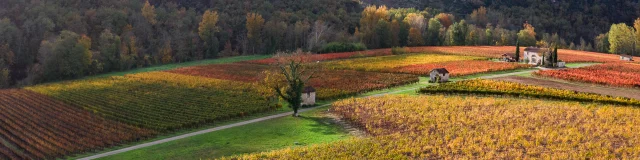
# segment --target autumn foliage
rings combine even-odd
[[[106,147],[123,144],[128,141],[132,141],[153,135],[153,131],[142,129],[136,127],[105,119],[92,113],[36,93],[24,90],[11,89],[0,91],[0,140],[4,141],[0,145],[0,159],[51,159],[60,158],[66,155],[99,149]],[[7,146],[8,143],[11,147]]]
[[[431,70],[438,68],[445,68],[449,71],[451,76],[462,76],[481,73],[499,71],[519,69],[530,68],[532,65],[519,64],[513,63],[497,62],[478,60],[474,60],[470,61],[458,61],[437,63],[423,64],[412,65],[403,67],[394,68],[388,70],[389,72],[404,73],[414,74],[421,75],[428,75]]]
[[[144,73],[115,77],[67,82],[28,87],[26,89],[49,96],[75,106],[80,107],[111,119],[129,124],[162,132],[185,128],[196,127],[200,125],[239,116],[244,116],[252,113],[270,110],[276,106],[269,102],[270,93],[261,91],[259,86],[252,84],[225,80],[213,79],[162,72]]]
[[[356,94],[378,89],[383,89],[399,85],[413,83],[419,81],[418,76],[415,75],[403,74],[367,72],[348,70],[327,70],[321,69],[314,74],[317,76],[309,81],[309,85],[315,87],[318,91],[318,98],[323,100],[339,98],[356,95]],[[167,71],[173,73],[219,79],[236,81],[250,83],[256,83],[260,81],[265,77],[264,72],[270,68],[268,66],[242,63],[235,63],[231,64],[226,64],[203,66],[190,67]]]
[[[571,102],[514,99],[508,98],[483,98],[463,96],[395,96],[349,99],[335,102],[331,110],[372,135],[368,138],[354,139],[327,144],[323,144],[306,147],[299,147],[226,158],[230,159],[444,159],[448,158],[467,159],[584,159],[634,158],[640,156],[638,149],[640,134],[631,131],[640,130],[640,112],[637,108],[603,105],[597,107]]]
[[[607,85],[627,87],[640,87],[640,64],[626,63],[607,63],[605,64],[597,65],[588,67],[571,69],[559,70],[555,70],[539,71],[534,74],[536,75],[546,77],[558,78],[566,80],[583,82],[600,84]]]
[[[402,55],[384,56],[351,59],[344,60],[327,62],[323,65],[328,69],[332,69],[343,70],[341,69],[364,71],[372,71],[381,72],[396,68],[414,65],[425,64],[441,63],[446,62],[461,61],[474,60],[486,60],[486,58],[481,57],[463,56],[453,55],[431,54],[406,54]]]
[[[482,95],[511,96],[522,97],[542,98],[562,100],[586,102],[592,102],[612,104],[635,105],[640,105],[640,100],[626,98],[624,97],[613,97],[590,93],[584,93],[568,90],[549,88],[538,86],[522,84],[518,83],[478,79],[476,80],[458,81],[458,82],[426,87],[419,90],[420,93],[427,94],[459,94]]]
[[[317,54],[305,55],[308,57],[304,57],[310,61],[324,61],[342,59],[355,58],[364,57],[377,56],[392,55],[391,50],[392,49],[376,49],[374,50],[359,51],[353,52],[329,53],[330,54]],[[247,61],[243,63],[262,64],[271,64],[276,62],[276,58],[267,58],[269,59],[264,59],[248,61]]]

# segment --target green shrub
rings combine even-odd
[[[405,47],[393,47],[392,50],[391,49],[393,55],[399,55],[408,53],[408,49]]]
[[[346,52],[363,51],[367,49],[365,45],[361,43],[348,43],[336,42],[332,42],[323,46],[319,53],[329,53],[342,52]]]

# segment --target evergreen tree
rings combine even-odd
[[[557,66],[558,64],[558,45],[554,45],[556,46],[553,50],[553,64]]]
[[[515,57],[516,61],[519,62],[520,60],[520,44],[518,40],[516,43],[516,50],[515,54],[516,52]]]

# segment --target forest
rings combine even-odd
[[[73,0],[3,0],[0,4],[0,88],[27,85],[60,80],[80,78],[84,76],[116,71],[122,71],[155,65],[251,54],[272,54],[278,51],[289,51],[299,49],[320,53],[348,51],[405,46],[474,45],[515,45],[517,41],[523,46],[538,46],[547,47],[554,45],[564,48],[628,54],[635,52],[635,46],[624,38],[636,39],[640,36],[629,37],[628,32],[638,33],[639,22],[636,28],[629,26],[638,15],[637,1],[606,1],[594,0],[580,1],[538,0],[516,1],[490,0],[454,1],[431,0],[427,1],[397,0],[364,1],[346,0],[318,0],[310,1],[288,0],[247,0],[243,1],[221,0],[97,0],[90,1]],[[614,23],[621,23],[616,27],[609,27]]]

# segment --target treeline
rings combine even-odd
[[[553,35],[554,33],[558,33],[560,37],[566,38],[567,49],[572,41],[575,47],[579,46],[581,41],[589,42],[602,33],[607,32],[610,28],[611,24],[618,23],[632,24],[634,19],[640,16],[640,6],[637,0],[458,0],[454,1],[450,0],[362,0],[366,3],[381,5],[386,5],[392,7],[412,8],[438,10],[452,14],[461,19],[466,19],[468,23],[472,23],[481,26],[489,24],[511,30],[518,30],[522,28],[521,24],[527,21],[538,29],[538,39],[542,39],[545,34]],[[488,17],[479,21],[472,21],[474,11],[482,7],[486,7]]]
[[[90,1],[74,0],[55,0],[51,1],[35,0],[2,0],[0,4],[0,87],[31,84],[56,80],[77,78],[82,76],[115,71],[120,71],[160,64],[172,63],[228,56],[254,54],[269,54],[281,50],[293,50],[300,48],[311,50],[319,50],[326,42],[356,42],[350,36],[357,26],[362,8],[359,3],[349,0],[326,0],[308,1],[286,0],[249,0],[243,1],[221,0],[199,0],[195,1],[177,0],[94,0]]]
[[[537,42],[535,30],[530,24],[525,23],[520,32],[505,29],[500,26],[496,26],[490,25],[480,26],[476,24],[469,23],[464,19],[457,21],[454,15],[446,13],[440,13],[434,10],[418,10],[410,8],[389,9],[385,6],[368,6],[363,11],[359,26],[355,31],[354,35],[369,48],[387,48],[399,46],[421,46],[425,45],[434,46],[446,45],[451,46],[476,45],[514,45],[519,38],[522,45],[535,46]],[[481,8],[476,11],[479,13],[478,19],[486,19],[486,8]]]
[[[440,45],[514,45],[518,40],[522,46],[548,46],[553,43],[563,48],[577,47],[593,48],[586,42],[576,45],[561,38],[559,34],[536,33],[536,23],[513,22],[518,28],[493,22],[497,12],[489,8],[477,7],[466,18],[445,12],[441,9],[388,8],[384,6],[364,6],[356,0],[323,0],[309,1],[287,0],[198,0],[194,1],[178,0],[98,0],[92,1],[70,0],[40,1],[5,0],[0,3],[0,87],[27,85],[50,81],[78,78],[83,76],[115,71],[121,71],[148,66],[230,56],[256,54],[267,54],[301,48],[308,51],[322,53],[405,46]]]
[[[632,26],[630,26],[624,23],[615,24],[611,25],[609,32],[601,34],[595,38],[595,49],[599,52],[630,55],[639,56],[637,49],[640,49],[640,18],[635,20]]]

